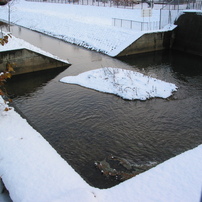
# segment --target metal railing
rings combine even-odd
[[[138,7],[138,8],[149,7],[153,8],[154,4],[162,4],[162,5],[166,4],[171,1],[169,0],[27,0],[25,1],[39,2],[58,3],[67,4],[86,5],[98,6],[109,7],[125,8],[134,9]]]
[[[120,27],[128,29],[131,29],[137,31],[145,31],[154,30],[158,30],[159,26],[159,22],[158,21],[150,22],[146,22],[130,20],[117,18],[112,18],[112,22],[113,26]]]

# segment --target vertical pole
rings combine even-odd
[[[180,4],[179,0],[178,1],[178,11],[179,13],[179,8]]]
[[[161,28],[161,15],[162,9],[160,9],[160,14],[159,27],[159,31]]]
[[[9,1],[8,6],[8,15],[9,29],[9,33],[10,31],[10,26],[11,22],[10,24],[11,15],[10,17],[11,13],[11,7],[10,9],[11,6]]]

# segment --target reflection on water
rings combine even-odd
[[[172,64],[172,68],[175,73],[180,72],[178,73],[183,74],[187,76],[201,76],[202,74],[202,58],[198,56],[192,55],[185,53],[177,51],[171,50],[173,51],[161,51],[148,53],[124,57],[120,57],[119,59],[131,65],[131,66],[139,68],[140,70],[146,67],[147,72],[150,68],[151,65],[153,69],[155,64],[158,69],[158,65],[167,64]]]
[[[19,75],[13,76],[10,80],[8,85],[5,83],[7,91],[11,92],[13,93],[9,95],[12,97],[18,97],[25,96],[29,97],[33,95],[30,95],[33,93],[43,86],[45,86],[50,80],[54,78],[60,73],[66,69],[66,67],[62,67],[60,68],[45,70],[37,72],[30,73]],[[17,87],[16,85],[17,82]]]
[[[38,44],[42,45],[46,40],[53,45],[49,51],[56,54],[63,59],[69,59],[72,64],[69,68],[53,78],[48,78],[43,81],[45,74],[37,76],[38,80],[42,79],[35,87],[31,85],[36,78],[31,76],[28,80],[24,78],[23,91],[19,76],[19,81],[15,80],[15,89],[12,85],[12,82],[8,82],[9,94],[14,95],[13,98],[15,104],[28,118],[38,129],[39,131],[68,163],[91,185],[102,188],[107,188],[119,183],[115,178],[102,175],[99,169],[97,169],[94,163],[99,161],[104,161],[111,155],[128,162],[134,169],[130,172],[135,172],[135,169],[144,167],[148,168],[192,148],[202,143],[202,122],[201,118],[202,110],[202,75],[201,58],[195,57],[188,54],[185,58],[180,52],[157,52],[149,54],[145,54],[117,59],[110,58],[106,56],[67,44],[57,40],[53,40],[47,37]],[[176,84],[180,89],[169,99],[153,99],[145,101],[126,101],[117,96],[98,92],[93,90],[84,88],[80,86],[60,83],[59,79],[68,75],[73,75],[96,68],[105,67],[105,66],[120,67],[140,72]],[[40,38],[45,38],[42,34]],[[35,39],[39,40],[36,35]]]

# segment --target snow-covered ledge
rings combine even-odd
[[[25,49],[33,51],[40,54],[57,60],[68,64],[70,63],[66,60],[61,59],[58,57],[35,46],[21,39],[17,38],[10,34],[11,37],[8,38],[8,44],[7,42],[4,46],[0,46],[0,52],[2,52],[14,50]],[[4,35],[9,34],[4,32],[3,32]]]
[[[8,111],[4,111],[6,106],[1,96],[0,99],[0,125],[1,129],[0,136],[0,174],[6,187],[9,191],[11,197],[14,202],[30,201],[37,202],[48,202],[60,199],[60,197],[66,197],[67,201],[73,201],[81,197],[86,201],[94,199],[93,190],[58,154],[42,136],[30,126],[26,120],[21,118],[19,114],[18,114],[12,109]]]

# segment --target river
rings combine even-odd
[[[90,185],[101,188],[108,188],[120,183],[121,179],[117,177],[106,176],[101,173],[100,169],[96,168],[95,163],[100,161],[112,171],[114,167],[120,173],[130,174],[133,173],[134,175],[144,171],[162,162],[183,152],[193,148],[202,143],[202,58],[175,51],[162,51],[119,58],[112,58],[105,55],[76,46],[17,26],[12,26],[11,31],[13,35],[23,39],[42,49],[69,61],[72,65],[63,71],[55,70],[18,76],[12,78],[6,85],[8,93],[13,100],[13,104],[29,121],[57,151]],[[82,72],[102,67],[114,67],[127,69],[140,72],[165,81],[173,83],[178,86],[178,91],[174,95],[168,99],[152,99],[145,101],[127,101],[114,95],[99,92],[79,86],[61,83],[59,80],[64,77],[70,75],[76,75]],[[113,154],[114,159],[110,158]]]

